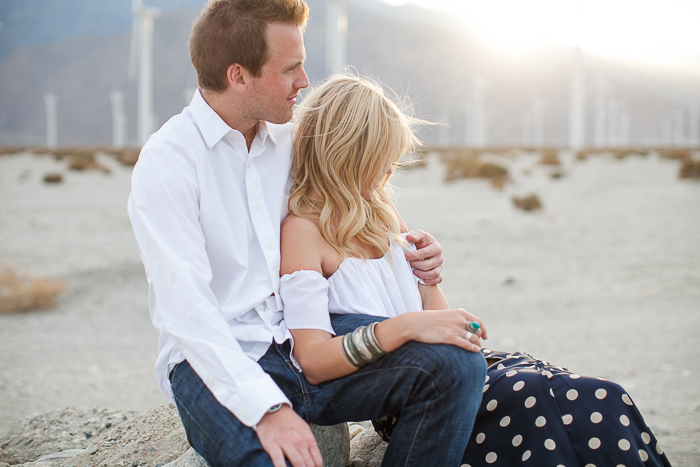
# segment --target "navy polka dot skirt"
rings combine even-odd
[[[461,467],[507,466],[562,467],[658,467],[670,465],[661,447],[629,396],[620,385],[603,379],[580,376],[520,352],[510,353],[483,349],[484,357],[498,360],[489,366],[481,404]],[[379,435],[385,438],[389,437],[394,420],[384,420],[374,422]]]

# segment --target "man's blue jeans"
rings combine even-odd
[[[480,402],[486,371],[485,361],[481,353],[472,353],[451,345],[433,345],[410,342],[373,364],[364,367],[345,377],[312,386],[293,365],[289,356],[289,342],[279,345],[274,343],[258,363],[271,376],[292,402],[294,410],[307,422],[319,425],[330,425],[351,421],[373,420],[389,415],[399,415],[382,466],[459,466],[464,453]],[[264,451],[254,430],[244,425],[216,400],[186,361],[175,367],[171,375],[171,383],[177,406],[190,443],[212,467],[257,466],[273,466],[269,457]],[[332,325],[338,336],[382,318],[363,315],[332,315]]]

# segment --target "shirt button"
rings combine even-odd
[[[267,242],[266,246],[267,246],[268,249],[272,249],[274,245],[273,244],[272,242]]]
[[[248,162],[247,164],[247,168],[250,169],[252,164],[252,162]]]
[[[261,207],[260,203],[256,202],[254,205],[254,208],[257,210],[259,210]]]

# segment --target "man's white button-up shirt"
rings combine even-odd
[[[168,374],[176,364],[186,359],[218,400],[245,425],[254,426],[272,405],[290,401],[257,363],[273,341],[280,343],[292,337],[282,321],[282,304],[279,297],[280,223],[287,213],[287,201],[291,182],[291,124],[279,125],[260,122],[249,152],[244,136],[226,124],[197,91],[190,105],[167,122],[145,145],[134,169],[128,209],[148,281],[151,318],[160,335],[156,374],[162,389],[172,399]]]

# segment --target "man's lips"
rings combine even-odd
[[[293,103],[291,104],[295,104],[297,99],[297,98],[296,94],[295,96],[290,97],[287,101]]]

